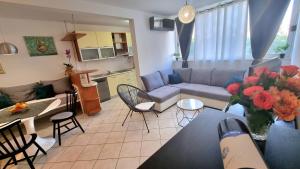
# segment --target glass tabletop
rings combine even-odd
[[[14,114],[9,111],[13,106],[5,108],[0,110],[0,123],[4,123],[12,121],[18,118],[23,119],[31,117],[33,117],[37,116],[48,107],[51,103],[55,101],[55,99],[50,99],[52,100],[48,100],[31,103],[28,103],[28,109],[23,112],[17,113]]]
[[[195,99],[181,99],[183,100],[179,100],[177,103],[177,107],[181,109],[191,111],[198,110],[202,108],[203,108],[203,102],[199,100]]]

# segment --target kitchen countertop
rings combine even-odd
[[[91,80],[104,78],[107,77],[116,75],[121,74],[125,72],[131,71],[135,69],[133,68],[129,68],[131,69],[127,69],[116,71],[115,71],[108,73],[99,74],[91,75]]]

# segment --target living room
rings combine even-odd
[[[178,1],[98,0],[30,1],[0,0],[0,103],[1,129],[0,168],[157,168],[299,168],[296,158],[300,149],[300,145],[296,140],[300,139],[298,114],[300,109],[299,92],[300,41],[299,14],[300,2],[296,0],[236,0]],[[229,162],[228,158],[238,157]]]

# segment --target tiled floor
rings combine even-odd
[[[82,169],[131,169],[136,168],[155,152],[181,129],[178,125],[176,119],[176,107],[174,106],[160,114],[158,119],[153,112],[145,114],[148,125],[150,129],[150,133],[147,132],[146,127],[140,114],[133,113],[132,117],[127,120],[124,126],[121,125],[128,111],[128,109],[119,98],[115,98],[102,104],[102,111],[95,116],[88,116],[81,114],[77,115],[79,120],[86,132],[82,133],[79,129],[76,129],[62,137],[62,146],[55,145],[54,147],[47,152],[49,154],[39,156],[35,161],[35,168],[52,169],[67,169],[71,168]],[[36,126],[40,135],[45,136],[52,137],[52,125],[48,119],[37,121]],[[13,166],[12,164],[11,168],[29,168],[25,162],[22,162],[23,165]]]

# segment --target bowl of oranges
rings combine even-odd
[[[27,111],[28,109],[28,105],[25,103],[23,102],[19,102],[21,103],[16,103],[9,111],[13,114],[21,113]]]

